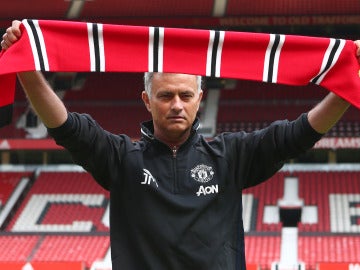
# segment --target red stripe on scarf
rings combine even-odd
[[[147,27],[139,27],[135,26],[129,27],[123,27],[116,25],[104,25],[104,39],[105,45],[106,70],[115,72],[117,71],[140,72],[148,69],[148,61],[147,57],[148,53],[149,35]],[[119,31],[120,27],[123,30]]]
[[[90,66],[89,51],[87,29],[86,23],[72,22],[70,26],[68,22],[60,21],[39,21],[46,46],[47,54],[49,58],[49,67],[51,71],[88,71]],[[63,28],[63,31],[59,30]]]
[[[265,53],[269,40],[269,35],[265,34],[261,34],[241,32],[226,32],[223,48],[221,74],[228,74],[229,77],[233,77],[235,78],[240,75],[249,80],[262,81],[263,75],[264,61]]]
[[[209,31],[203,30],[192,31],[187,29],[179,29],[169,28],[165,29],[164,50],[164,71],[177,73],[180,69],[185,73],[205,75],[206,73],[206,68],[207,52],[209,41]]]

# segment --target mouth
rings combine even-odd
[[[185,119],[185,117],[179,116],[169,116],[168,119],[172,121],[180,121]]]

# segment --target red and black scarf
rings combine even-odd
[[[185,73],[227,78],[234,78],[291,85],[305,85],[312,83],[322,86],[347,100],[360,109],[360,79],[358,75],[359,65],[355,56],[356,45],[350,40],[289,35],[252,33],[228,31],[132,26],[62,21],[40,20],[23,20],[21,27],[23,33],[19,41],[10,48],[0,53],[0,126],[10,122],[14,95],[16,72],[33,70],[70,72],[143,72],[147,71]]]

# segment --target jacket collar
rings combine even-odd
[[[149,121],[148,121],[141,123],[141,134],[142,138],[149,140],[153,140],[156,139],[154,135],[154,130],[153,121],[151,120]],[[190,137],[192,137],[197,131],[200,127],[200,120],[197,118],[196,118],[192,126],[192,131],[191,129]]]

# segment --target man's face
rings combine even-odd
[[[198,110],[202,96],[202,91],[198,92],[198,88],[196,76],[192,75],[163,73],[155,73],[152,82],[152,87],[151,98],[144,91],[142,97],[148,110],[152,115],[154,126],[154,135],[165,142],[181,140],[189,135],[190,131]]]

